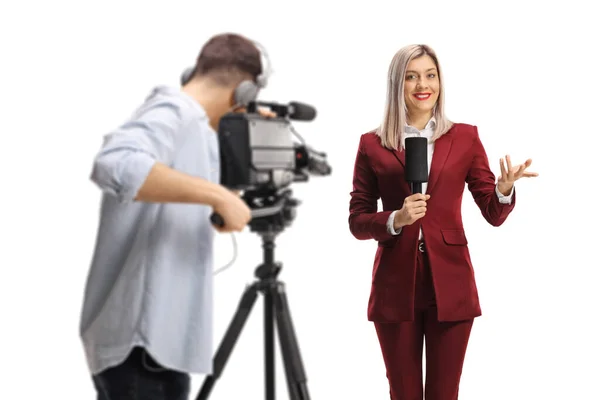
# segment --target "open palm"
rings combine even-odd
[[[520,164],[513,167],[510,156],[507,155],[504,160],[502,157],[500,160],[500,166],[501,174],[498,178],[498,183],[509,185],[511,185],[519,179],[523,177],[529,178],[530,177],[537,177],[539,173],[527,171],[527,168],[531,165],[532,161],[531,159],[526,160],[523,164]]]

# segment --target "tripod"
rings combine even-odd
[[[263,215],[252,219],[250,226],[251,231],[259,233],[262,239],[263,255],[263,263],[256,268],[254,273],[256,280],[246,288],[242,295],[236,311],[220,344],[213,361],[213,374],[206,378],[195,400],[207,400],[218,378],[220,377],[255,303],[259,292],[264,297],[264,326],[265,388],[266,400],[275,400],[275,345],[274,330],[276,326],[280,345],[290,400],[310,400],[307,385],[307,381],[287,299],[284,283],[277,279],[283,264],[274,261],[275,238],[295,217],[295,208],[300,203],[291,197],[291,191],[287,190],[282,193],[261,196],[261,200],[274,204],[252,215]],[[253,202],[255,193],[244,194],[249,205]]]

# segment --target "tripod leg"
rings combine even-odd
[[[294,379],[293,368],[291,364],[291,359],[289,355],[288,347],[284,345],[280,338],[280,350],[282,355],[284,370],[286,377],[286,382],[289,396],[290,400],[300,400],[296,391],[295,386]],[[284,337],[286,333],[285,329],[282,329],[283,325],[280,318],[275,319],[277,323],[277,333],[279,338]],[[278,283],[277,283],[271,288],[275,289],[272,292],[270,291],[267,292],[271,298],[277,297]],[[275,307],[275,301],[274,303],[272,299],[273,305]]]
[[[273,296],[268,289],[264,294],[264,346],[265,368],[265,396],[266,400],[275,400],[276,389],[275,380],[275,358],[274,354],[275,350],[274,339],[274,326],[273,303]]]
[[[222,340],[213,361],[213,374],[208,376],[205,380],[195,400],[207,400],[217,379],[220,377],[247,320],[258,295],[259,285],[260,284],[256,283],[246,288],[240,300],[238,307]]]
[[[273,298],[278,330],[278,334],[282,352],[282,357],[284,362],[288,384],[290,399],[295,400],[310,400],[307,384],[307,380],[300,352],[286,295],[283,283],[279,282],[271,291]]]
[[[296,391],[295,386],[292,370],[289,359],[283,349],[283,346],[281,346],[281,350],[283,355],[283,362],[287,385],[288,393],[290,400],[300,400]],[[281,334],[281,330],[278,330],[278,334]]]

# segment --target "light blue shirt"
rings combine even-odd
[[[97,240],[85,289],[80,325],[80,333],[90,371],[95,374],[124,360],[133,346],[144,346],[155,359],[166,367],[190,373],[210,374],[212,370],[213,340],[213,247],[214,229],[208,220],[212,211],[209,206],[177,203],[163,204],[135,202],[133,200],[155,162],[161,162],[181,172],[217,183],[220,179],[217,133],[210,126],[206,113],[198,103],[179,89],[166,87],[155,88],[131,119],[105,137],[103,145],[94,162],[91,178],[103,191]]]

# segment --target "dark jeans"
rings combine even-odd
[[[143,348],[136,347],[122,364],[108,369],[92,377],[97,393],[97,400],[187,400],[190,392],[190,376],[184,373],[167,369],[158,364]]]

